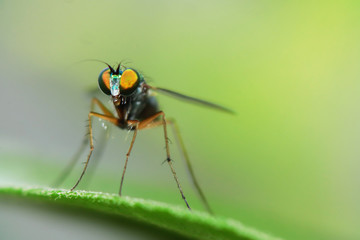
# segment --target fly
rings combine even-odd
[[[178,98],[228,113],[235,113],[231,110],[219,105],[162,88],[154,87],[147,84],[143,76],[137,71],[131,68],[127,68],[120,63],[115,69],[108,64],[104,62],[108,67],[100,72],[98,79],[99,88],[105,94],[110,96],[116,112],[116,116],[100,102],[97,98],[93,98],[91,102],[91,109],[88,115],[89,127],[88,125],[90,145],[90,151],[80,176],[75,184],[71,189],[71,192],[77,187],[85,173],[94,149],[93,140],[92,118],[95,117],[111,123],[121,129],[133,131],[131,143],[127,153],[120,184],[119,195],[121,196],[128,160],[134,144],[138,131],[161,126],[163,127],[166,150],[166,161],[169,166],[182,198],[188,209],[191,209],[185,197],[171,160],[168,139],[167,125],[170,125],[174,132],[175,137],[180,147],[188,169],[196,189],[206,209],[211,213],[211,209],[197,181],[182,139],[175,121],[171,120],[165,118],[165,113],[159,109],[155,97],[150,94],[151,90]],[[60,183],[70,171],[73,167],[75,163],[72,163],[58,180],[56,186]],[[95,104],[101,109],[101,113],[94,112]],[[78,153],[74,159],[78,158],[83,149],[80,149]]]

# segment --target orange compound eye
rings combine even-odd
[[[134,70],[130,69],[127,69],[122,73],[120,81],[120,85],[121,89],[125,90],[131,88],[135,85],[138,80],[138,76],[136,72]]]
[[[104,93],[108,95],[112,94],[111,93],[110,88],[110,70],[109,68],[105,68],[104,71],[103,69],[99,75],[98,81],[99,87],[102,91]]]
[[[120,83],[120,90],[121,94],[123,94],[128,95],[133,93],[136,88],[139,84],[139,75],[135,70],[131,69],[127,69],[121,74]]]

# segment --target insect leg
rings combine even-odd
[[[67,166],[54,182],[51,186],[54,187],[59,187],[65,180],[72,171],[76,163],[77,162],[84,151],[88,143],[89,139],[87,135],[85,135],[80,147],[77,152],[76,152]],[[90,110],[91,112],[94,110],[95,104],[102,110],[105,115],[114,117],[112,113],[96,98],[93,98],[91,102]]]
[[[94,105],[97,104],[100,109],[101,109],[104,114],[104,115],[113,117],[115,116],[111,113],[112,112],[108,110],[97,98],[93,98],[91,104],[91,111],[93,111]]]
[[[86,161],[85,164],[84,168],[78,180],[74,186],[72,187],[70,191],[73,191],[77,186],[80,182],[86,170],[91,156],[94,148],[93,141],[93,136],[91,122],[91,117],[97,117],[103,119],[112,123],[115,125],[117,125],[118,121],[118,119],[114,117],[101,114],[93,112],[91,112],[88,114],[89,124],[89,129],[90,137],[89,135],[90,141],[90,151]]]
[[[122,193],[122,189],[125,173],[127,167],[128,159],[129,157],[134,144],[138,129],[139,121],[135,120],[130,120],[127,122],[135,126],[133,137],[130,146],[126,155],[126,159],[123,170],[120,186],[119,193],[120,197]]]
[[[178,179],[174,168],[171,161],[169,148],[167,130],[166,124],[166,120],[164,112],[160,111],[152,116],[140,122],[138,128],[139,130],[147,128],[155,127],[160,125],[159,121],[161,121],[164,128],[164,133],[166,148],[167,159],[166,160],[168,163],[172,172],[177,185],[183,199],[187,207],[191,210],[191,209],[186,199],[181,187],[180,183]],[[161,116],[163,120],[156,120],[156,119]],[[151,126],[151,123],[153,123],[153,126]]]
[[[199,184],[195,176],[190,160],[183,141],[177,124],[176,125],[176,121],[173,119],[168,119],[167,121],[170,125],[171,126],[174,133],[177,144],[182,153],[183,159],[184,159],[189,172],[194,185],[205,207],[209,213],[213,214],[213,213],[203,192],[201,189]]]
[[[92,156],[92,159],[94,159],[92,166],[87,170],[87,179],[85,183],[83,183],[82,187],[83,189],[87,189],[90,184],[91,184],[94,174],[100,163],[102,159],[102,156],[106,147],[108,140],[111,127],[111,124],[104,129],[101,129],[99,135],[95,140],[97,140],[95,144],[96,148]]]

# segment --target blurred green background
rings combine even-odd
[[[356,1],[99,1],[69,1],[0,1],[0,104],[1,108],[0,143],[0,184],[34,184],[47,186],[51,184],[77,149],[86,131],[85,126],[90,103],[89,90],[97,88],[97,78],[104,65],[96,62],[75,63],[84,59],[98,59],[114,64],[125,59],[130,66],[143,72],[152,85],[166,88],[221,104],[236,111],[237,115],[233,116],[181,102],[165,96],[157,97],[166,115],[177,120],[199,181],[214,211],[219,215],[234,218],[248,225],[287,239],[359,239],[360,207],[359,147],[360,131],[359,91],[360,35],[360,3]],[[184,205],[167,165],[161,165],[165,157],[162,129],[154,129],[140,132],[129,162],[124,189],[126,195]],[[92,164],[99,163],[92,179],[86,175],[79,189],[117,193],[125,155],[131,139],[127,132],[112,128],[102,160],[93,158]],[[170,146],[179,178],[191,206],[199,210],[203,209],[190,181],[175,143]],[[70,188],[80,173],[82,166],[80,162],[63,187]],[[103,129],[100,122],[94,121],[95,137],[100,136]]]

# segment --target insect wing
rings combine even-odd
[[[149,86],[152,90],[180,99],[185,100],[191,103],[197,104],[203,106],[215,109],[221,111],[231,114],[235,114],[235,112],[234,111],[230,109],[217,104],[213,103],[200,99],[189,96],[170,90],[162,88],[155,87]]]

